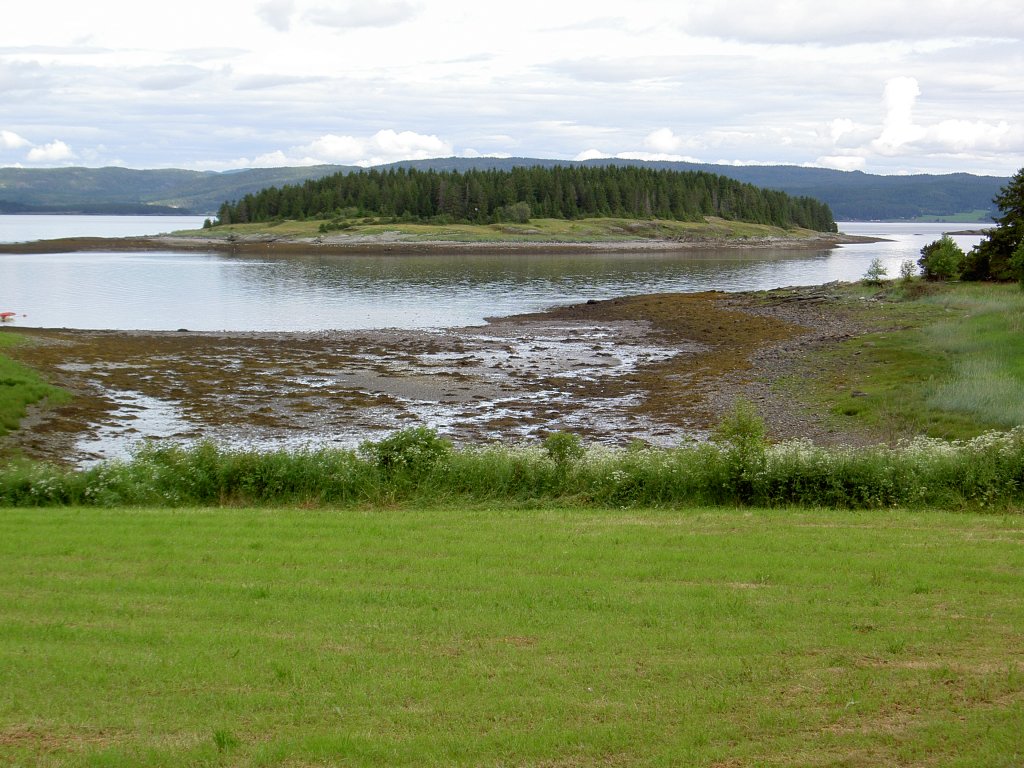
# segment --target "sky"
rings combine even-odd
[[[861,0],[841,3],[804,0],[618,0],[489,2],[452,0],[185,0],[149,4],[133,0],[8,0],[0,12],[0,167],[110,166],[212,170],[321,164],[372,165],[407,159],[492,156],[572,160],[608,157],[734,164],[787,164],[891,174],[964,172],[1008,177],[1024,166],[1024,16],[1017,0]]]

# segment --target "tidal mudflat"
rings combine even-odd
[[[779,437],[814,433],[827,441],[826,427],[803,417],[772,390],[771,382],[781,374],[786,349],[849,334],[848,322],[834,306],[825,317],[813,298],[821,288],[756,295],[662,294],[586,303],[547,312],[500,319],[483,326],[431,331],[397,330],[265,333],[132,332],[22,329],[35,343],[19,346],[17,356],[75,394],[72,403],[34,413],[25,428],[8,439],[29,456],[82,464],[108,458],[125,458],[142,440],[213,441],[228,447],[263,449],[350,446],[400,428],[425,424],[460,442],[532,440],[556,430],[572,431],[593,440],[623,444],[636,439],[658,446],[704,437],[738,393],[755,399]]]

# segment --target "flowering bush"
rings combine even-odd
[[[631,506],[729,504],[871,508],[901,506],[955,508],[1017,505],[1024,499],[1024,426],[957,442],[917,438],[894,447],[826,448],[799,441],[768,445],[761,422],[747,405],[741,404],[723,423],[713,442],[667,449],[634,445],[626,450],[586,444],[570,435],[538,445],[469,447],[457,449],[430,429],[405,430],[377,443],[366,443],[358,451],[334,450],[266,453],[221,451],[211,444],[144,448],[129,462],[108,462],[80,472],[20,460],[0,469],[0,506],[90,505],[331,504],[507,500]]]

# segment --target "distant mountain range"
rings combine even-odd
[[[294,184],[336,173],[363,170],[354,166],[322,165],[215,172],[203,172],[173,169],[139,170],[120,168],[73,168],[39,169],[0,168],[0,213],[166,214],[171,213],[213,214],[224,201],[233,201],[267,187]],[[742,166],[602,159],[581,162],[587,165],[639,165],[660,169],[709,172],[794,195],[814,197],[829,204],[837,220],[940,220],[964,222],[989,222],[998,211],[991,201],[1010,178],[964,174],[890,176],[793,166]],[[576,164],[568,161],[527,158],[446,158],[392,163],[377,168],[404,167],[441,170],[506,169],[516,166],[547,166]]]

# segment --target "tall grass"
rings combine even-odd
[[[30,369],[0,354],[0,436],[17,429],[21,420],[26,414],[27,407],[48,397],[52,402],[63,402],[70,398],[67,392],[47,383],[37,374]],[[22,341],[19,337],[0,332],[0,349],[13,346]]]
[[[1024,296],[1015,286],[968,286],[954,293],[940,295],[931,300],[941,305],[966,307],[967,317],[935,324],[926,328],[925,338],[928,345],[951,360],[951,377],[935,387],[927,402],[930,407],[969,414],[991,424],[1009,427],[1024,423]]]
[[[799,374],[788,381],[790,393],[816,410],[826,407],[840,430],[863,427],[889,442],[916,434],[949,439],[968,439],[989,430],[1009,429],[1024,423],[1024,293],[1015,285],[951,283],[928,283],[915,279],[888,284],[873,294],[865,287],[859,299],[862,306],[853,310],[871,331],[836,345],[827,345],[807,355]]]
[[[367,443],[359,450],[255,453],[223,450],[209,443],[189,448],[149,445],[128,462],[110,462],[80,472],[26,461],[0,468],[0,506],[84,505],[107,506],[281,505],[364,506],[449,503],[553,503],[602,506],[736,505],[877,508],[897,506],[952,508],[1019,504],[1024,498],[1024,428],[990,433],[967,441],[951,442],[922,438],[893,447],[823,449],[801,441],[769,446],[756,426],[735,417],[733,430],[721,430],[717,442],[666,449],[643,447],[616,449],[564,440],[512,447],[497,445],[456,448],[427,428],[403,431],[379,443]]]

